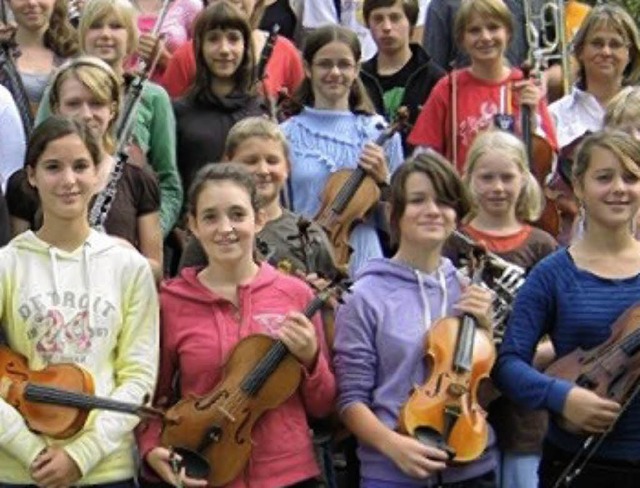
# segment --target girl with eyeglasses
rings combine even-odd
[[[395,134],[383,148],[373,143],[385,126],[383,117],[375,113],[373,106],[359,77],[360,63],[360,46],[357,36],[349,29],[339,26],[326,26],[314,30],[307,38],[303,54],[306,76],[294,99],[293,116],[281,125],[290,145],[292,169],[289,188],[292,210],[312,219],[320,209],[321,196],[326,183],[332,173],[345,169],[354,169],[359,165],[382,187],[387,186],[390,176],[403,160],[403,152],[399,134]],[[370,218],[366,222],[356,225],[351,234],[350,241],[353,252],[349,266],[352,273],[358,269],[370,258],[382,256],[383,251],[374,220]]]
[[[564,223],[565,232],[559,236],[559,241],[564,244],[570,241],[572,225],[578,209],[571,187],[571,167],[574,153],[579,141],[585,136],[602,128],[607,105],[623,87],[637,84],[640,77],[640,37],[635,21],[624,8],[610,3],[594,7],[575,36],[573,43],[573,52],[578,65],[577,79],[570,93],[550,105],[549,109],[554,120],[556,128],[560,153],[560,159],[552,185],[552,189],[561,191],[558,203]]]

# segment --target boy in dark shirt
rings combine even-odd
[[[434,85],[445,73],[418,44],[411,44],[411,35],[417,21],[419,9],[418,0],[365,0],[363,7],[364,18],[379,52],[371,59],[363,64],[360,76],[378,112],[383,115],[390,121],[394,120],[399,107],[406,106],[409,111],[409,122],[413,123],[419,114],[421,105],[425,103]],[[407,149],[405,142],[405,155]]]

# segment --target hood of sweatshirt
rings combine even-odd
[[[111,281],[110,270],[107,263],[112,261],[111,250],[119,245],[114,239],[92,229],[86,241],[73,251],[62,250],[44,241],[30,230],[15,237],[6,247],[7,259],[15,259],[11,280],[19,290],[17,317],[11,321],[15,327],[29,327],[29,334],[37,334],[33,337],[39,357],[50,360],[72,348],[80,350],[91,341],[91,331],[97,330],[104,319],[95,315],[105,313],[108,307],[109,314],[116,309],[111,301],[99,291],[100,287]]]
[[[171,279],[161,285],[162,292],[174,297],[194,303],[199,303],[205,305],[215,304],[221,302],[229,302],[226,298],[217,295],[211,290],[204,286],[199,280],[197,276],[203,267],[187,267],[182,270],[177,278]],[[268,288],[273,284],[277,277],[277,271],[271,266],[263,261],[255,278],[249,283],[238,287],[239,295],[246,291],[254,292],[264,288]]]
[[[370,303],[383,303],[391,295],[405,303],[413,302],[417,292],[422,310],[422,320],[426,331],[436,319],[452,314],[452,306],[458,301],[461,285],[465,279],[448,258],[442,257],[437,270],[433,273],[425,273],[397,260],[378,258],[370,260],[357,276],[356,287],[361,280],[364,285],[369,279],[375,280],[376,286],[362,286],[362,291]]]

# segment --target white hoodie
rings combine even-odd
[[[73,252],[60,250],[39,239],[33,232],[29,231],[16,237],[0,251],[0,320],[9,348],[25,356],[31,369],[42,369],[48,364],[68,362],[79,364],[92,374],[95,386],[95,395],[140,404],[153,394],[157,372],[159,340],[159,310],[155,284],[147,261],[137,252],[121,245],[111,237],[92,231],[85,243]],[[134,445],[133,429],[139,421],[136,416],[106,411],[93,411],[82,431],[72,438],[56,441],[30,431],[18,411],[0,398],[0,482],[22,484],[33,483],[29,473],[31,463],[43,448],[54,443],[62,445],[84,474],[80,484],[95,484],[124,480],[135,476],[135,467],[132,450]],[[0,376],[0,397],[4,393]]]

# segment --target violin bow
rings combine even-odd
[[[553,488],[565,488],[570,486],[588,463],[595,455],[608,435],[612,432],[618,420],[640,393],[640,381],[638,381],[631,393],[622,406],[618,416],[602,434],[593,434],[587,437],[580,448],[560,475],[553,486]]]

